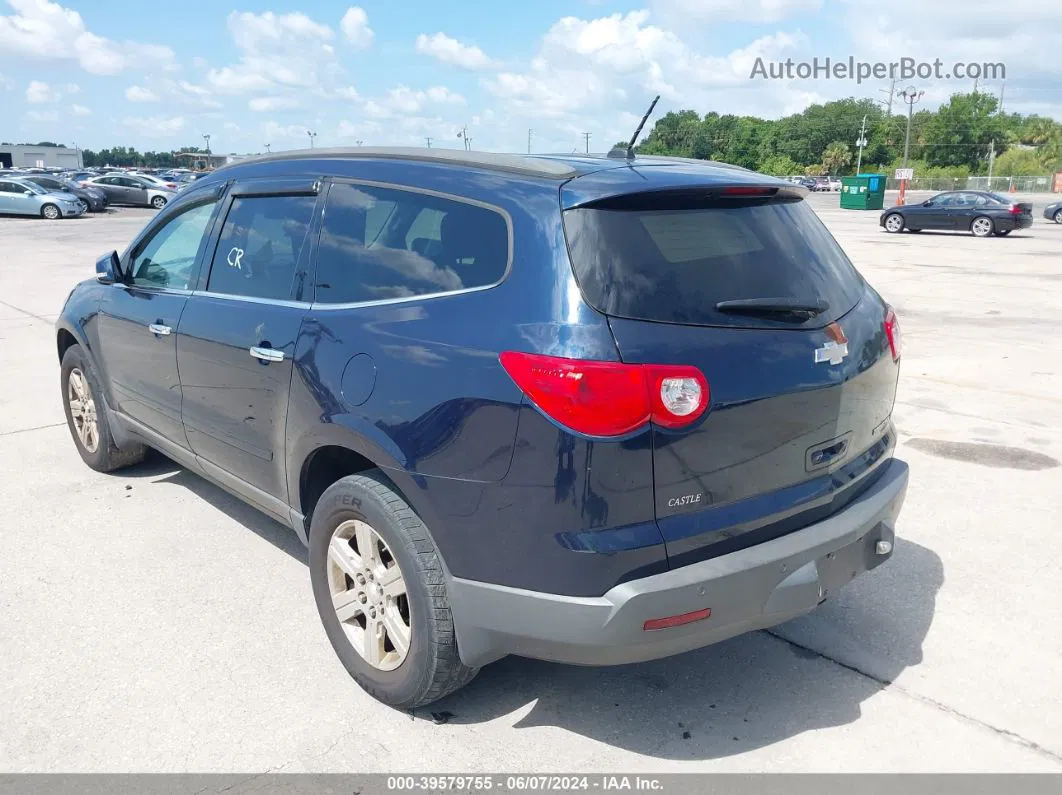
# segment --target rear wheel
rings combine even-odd
[[[151,201],[151,206],[156,209],[162,209],[167,203],[167,199],[162,196],[155,196]]]
[[[352,677],[371,695],[392,707],[411,708],[431,703],[469,683],[477,672],[460,661],[441,561],[428,531],[409,505],[389,486],[377,471],[345,477],[328,488],[314,508],[310,531],[310,571],[314,597],[325,631],[338,657]]]
[[[44,204],[41,209],[41,216],[50,220],[55,220],[61,217],[61,213],[58,207],[53,204]]]
[[[885,218],[884,225],[887,232],[894,233],[899,233],[903,231],[904,225],[904,221],[903,216],[898,213],[892,213]]]
[[[67,423],[79,454],[89,467],[100,472],[108,472],[140,462],[146,456],[146,447],[138,444],[119,449],[114,442],[100,395],[102,394],[95,373],[82,348],[78,345],[72,345],[64,354],[61,366],[61,385]]]
[[[994,224],[991,218],[984,216],[979,216],[972,221],[970,229],[973,235],[979,237],[987,237],[993,234],[994,230]]]

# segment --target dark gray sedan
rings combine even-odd
[[[103,190],[112,204],[147,206],[161,209],[177,195],[175,191],[134,175],[111,174],[86,180],[82,184],[89,187],[95,187]]]
[[[108,201],[106,194],[98,188],[90,187],[84,187],[75,182],[57,177],[35,174],[29,174],[22,177],[25,181],[32,182],[50,191],[71,193],[87,205],[89,212],[101,212],[106,208]]]
[[[918,232],[924,230],[965,231],[978,237],[1005,236],[1016,229],[1029,228],[1033,224],[1032,205],[1028,203],[1012,201],[996,193],[976,191],[958,191],[941,193],[924,202],[886,208],[880,216],[879,223],[887,232],[896,233],[905,231]]]

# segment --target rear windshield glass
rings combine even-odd
[[[575,275],[588,302],[600,312],[619,317],[694,325],[778,326],[762,318],[721,312],[714,307],[721,301],[776,298],[826,302],[828,309],[808,323],[817,327],[840,317],[857,304],[863,288],[862,279],[811,208],[801,199],[706,201],[695,202],[659,197],[626,197],[610,205],[567,210],[563,218]]]

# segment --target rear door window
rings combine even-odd
[[[856,304],[864,287],[861,277],[810,207],[803,200],[765,199],[715,201],[657,194],[643,197],[627,196],[611,202],[564,211],[564,222],[573,268],[586,300],[601,312],[618,317],[693,325],[749,326],[778,325],[761,317],[739,316],[717,311],[718,302],[745,299],[794,299],[827,303],[827,311],[813,319],[816,326],[839,318]]]
[[[293,295],[294,280],[302,250],[306,242],[317,197],[312,195],[294,196],[254,196],[234,198],[226,218],[212,262],[207,292],[276,300],[289,300]]]
[[[465,201],[407,190],[338,183],[329,189],[317,256],[315,300],[324,303],[352,303],[418,297],[492,285],[504,277],[510,254],[508,220],[498,211]]]

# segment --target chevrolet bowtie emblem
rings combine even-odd
[[[825,330],[830,339],[825,344],[815,350],[815,363],[828,362],[832,365],[840,364],[848,354],[848,344],[846,336],[840,326],[836,323],[830,323]]]

